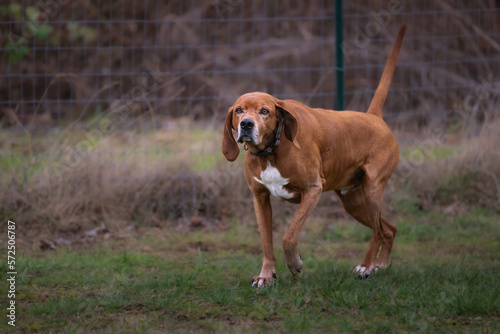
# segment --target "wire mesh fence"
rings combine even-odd
[[[19,209],[33,206],[35,200],[46,208],[51,206],[39,198],[51,197],[56,202],[69,196],[84,204],[66,204],[66,218],[88,206],[99,212],[109,212],[126,202],[137,212],[154,212],[163,217],[205,214],[213,204],[208,199],[218,195],[223,201],[234,200],[234,193],[223,190],[230,185],[244,193],[245,186],[231,176],[241,174],[241,167],[227,167],[220,153],[220,131],[228,108],[240,94],[251,91],[265,91],[278,97],[295,99],[314,107],[335,109],[336,95],[335,3],[325,0],[313,2],[246,0],[189,1],[68,0],[9,0],[0,5],[1,54],[0,119],[2,129],[0,159],[5,206]],[[385,118],[391,127],[413,133],[430,124],[457,126],[457,115],[469,122],[487,120],[492,110],[483,106],[487,103],[498,105],[498,85],[500,69],[500,4],[496,1],[396,1],[392,0],[376,1],[344,1],[343,21],[344,35],[343,47],[346,109],[363,111],[368,107],[399,26],[407,22],[407,34],[385,108]],[[221,217],[225,206],[221,204],[213,215]],[[117,199],[105,205],[107,197]]]

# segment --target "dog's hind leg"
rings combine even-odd
[[[380,208],[382,203],[383,193],[384,188],[387,182],[373,182],[367,175],[361,187],[342,195],[341,190],[336,192],[347,212],[362,224],[372,229],[372,235],[367,252],[362,262],[354,269],[354,273],[362,277],[366,277],[379,267],[387,267],[389,263],[390,254],[396,232],[396,228],[382,217]],[[380,249],[379,261],[377,262],[377,255]]]
[[[378,258],[376,267],[385,268],[389,267],[390,256],[393,244],[393,242],[397,232],[397,228],[389,222],[382,217],[380,217],[382,230],[382,236],[383,238],[380,252]]]

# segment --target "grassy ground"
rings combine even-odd
[[[3,135],[0,149],[11,153],[0,158],[0,183],[7,191],[0,193],[0,220],[16,220],[17,317],[16,328],[8,327],[6,317],[0,323],[0,332],[36,333],[139,332],[236,332],[395,333],[500,332],[500,226],[497,178],[500,156],[496,147],[498,131],[484,131],[465,145],[448,145],[440,141],[401,145],[401,163],[388,190],[383,213],[399,228],[390,268],[366,280],[360,280],[349,274],[362,258],[370,238],[370,230],[347,217],[331,194],[325,194],[304,228],[299,247],[305,266],[304,272],[294,278],[284,265],[280,243],[296,207],[274,200],[275,236],[278,282],[265,289],[250,288],[250,281],[260,270],[262,250],[240,162],[228,165],[219,152],[220,128],[179,122],[177,131],[115,132],[100,136],[97,143],[88,141],[85,130],[30,138]],[[50,160],[43,155],[55,148],[81,149],[79,163],[65,170],[61,178],[47,179],[44,173]],[[81,236],[102,223],[110,233],[110,239],[100,235],[87,242]],[[71,246],[56,244],[55,251],[40,251],[40,241],[71,240]],[[6,261],[0,261],[0,289],[7,292]],[[185,212],[175,212],[180,202],[194,205]],[[7,245],[6,234],[1,234],[0,245]]]
[[[285,226],[280,226],[275,234],[278,282],[268,288],[258,289],[249,287],[251,278],[258,273],[261,259],[260,239],[255,225],[232,221],[225,230],[197,230],[181,233],[172,229],[140,228],[121,238],[100,242],[92,248],[63,248],[50,252],[33,251],[28,254],[18,254],[17,300],[18,304],[16,328],[8,328],[5,320],[0,323],[0,331],[49,333],[132,332],[235,332],[396,333],[413,332],[436,333],[494,333],[500,331],[500,232],[498,215],[485,209],[472,208],[464,214],[453,216],[437,211],[423,212],[409,199],[396,202],[399,213],[389,218],[400,228],[393,252],[393,264],[389,269],[363,281],[349,274],[367,247],[370,230],[345,217],[337,220],[313,219],[307,223],[299,245],[305,267],[300,275],[293,277],[286,268],[279,245]],[[6,268],[2,268],[1,281],[6,283]]]

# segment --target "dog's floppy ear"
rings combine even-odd
[[[233,135],[232,131],[233,127],[232,126],[232,121],[233,109],[234,108],[230,107],[227,114],[225,122],[222,145],[222,151],[224,155],[228,161],[234,161],[238,157],[239,153],[239,148]]]
[[[295,111],[293,107],[288,105],[285,101],[278,100],[275,105],[283,111],[283,117],[285,117],[284,126],[284,131],[286,138],[292,142],[296,147],[300,149],[300,146],[296,139],[296,137],[298,130],[298,125],[297,118],[295,114]]]

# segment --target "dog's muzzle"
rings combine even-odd
[[[249,142],[254,143],[254,130],[255,124],[253,120],[246,118],[240,122],[239,127],[239,133],[238,140],[237,138],[238,143]]]

